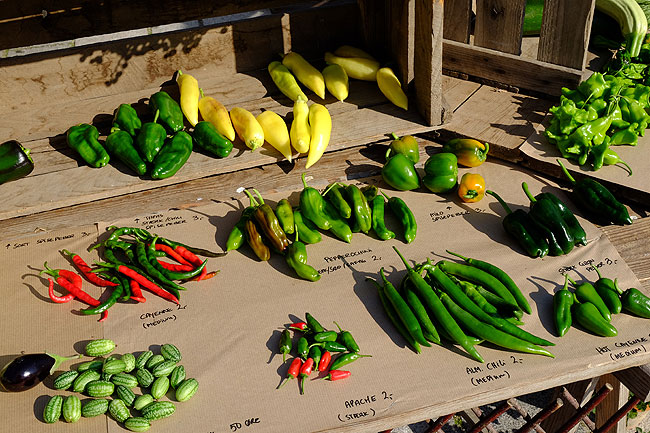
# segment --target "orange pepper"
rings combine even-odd
[[[458,189],[458,195],[463,202],[478,202],[484,197],[485,191],[485,180],[480,174],[472,173],[465,173],[462,177]]]

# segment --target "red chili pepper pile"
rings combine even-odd
[[[82,276],[74,272],[63,269],[51,269],[45,264],[42,272],[52,276],[61,287],[69,293],[63,296],[56,295],[54,291],[54,282],[51,278],[48,292],[51,300],[56,303],[70,302],[75,297],[91,307],[81,310],[81,314],[101,314],[100,322],[106,319],[108,309],[119,301],[134,300],[138,302],[146,302],[142,288],[178,305],[181,291],[186,289],[176,281],[198,281],[211,278],[219,271],[207,272],[207,260],[201,260],[198,256],[217,257],[222,254],[188,246],[150,233],[144,229],[129,227],[110,227],[111,233],[106,240],[95,245],[89,249],[102,247],[102,257],[105,261],[97,264],[97,268],[92,268],[79,255],[65,250],[60,251],[68,256],[85,279],[99,287],[106,287],[110,294],[101,301],[92,297],[82,289]],[[165,258],[173,259],[175,263],[167,262]]]
[[[327,330],[310,314],[306,312],[306,321],[293,323],[283,330],[278,345],[279,352],[283,354],[283,362],[286,362],[286,355],[291,353],[294,347],[297,356],[292,360],[287,371],[286,377],[277,388],[281,388],[292,379],[298,378],[300,393],[304,394],[304,384],[313,371],[318,370],[320,377],[332,381],[340,380],[350,377],[351,372],[339,368],[363,357],[370,357],[370,355],[359,355],[359,347],[349,331],[342,330],[339,325],[334,321],[339,331]],[[295,331],[294,336],[297,340],[296,345],[292,340],[290,330]],[[332,360],[332,353],[337,353],[336,357]]]

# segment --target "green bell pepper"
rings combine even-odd
[[[394,140],[390,143],[388,151],[386,155],[387,160],[391,154],[402,154],[406,156],[415,164],[419,161],[420,155],[419,146],[416,140],[413,136],[409,135],[404,136],[400,138],[395,133],[391,133],[391,138]]]
[[[444,193],[452,190],[457,185],[458,167],[457,158],[455,154],[448,152],[442,152],[430,156],[425,163],[424,168],[425,175],[422,181],[426,188],[435,193]]]
[[[420,185],[420,180],[412,160],[407,156],[398,152],[389,158],[384,165],[381,172],[384,180],[389,186],[402,191],[418,189]]]
[[[187,133],[183,131],[179,131],[172,139],[167,141],[154,159],[153,163],[153,167],[151,171],[151,177],[154,179],[164,179],[172,176],[186,163],[189,158],[193,148],[192,137]]]
[[[97,168],[105,166],[109,162],[110,158],[106,151],[99,141],[99,132],[95,126],[88,124],[79,124],[68,129],[66,136],[67,144],[78,153],[89,166]]]

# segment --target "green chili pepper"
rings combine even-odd
[[[227,239],[226,244],[226,251],[236,250],[240,248],[245,241],[245,222],[252,217],[252,215],[255,209],[255,205],[251,202],[249,206],[243,210],[239,220],[233,227]]]
[[[572,197],[578,205],[601,223],[632,224],[627,208],[615,198],[607,188],[592,178],[584,177],[578,182],[573,178],[561,161],[557,160],[561,167],[563,172],[571,183],[573,188]]]
[[[323,197],[332,204],[335,209],[336,209],[340,216],[346,219],[350,218],[352,215],[352,209],[344,197],[342,191],[345,186],[339,183],[334,183],[329,185],[325,190]]]
[[[376,195],[370,203],[372,216],[372,228],[378,238],[383,240],[387,240],[395,238],[395,233],[387,228],[385,224],[384,218],[385,206],[385,198],[381,195]]]
[[[413,289],[423,303],[434,315],[441,326],[441,333],[444,332],[452,338],[450,339],[458,344],[471,356],[479,362],[484,362],[483,358],[478,352],[466,335],[446,309],[438,296],[427,282],[423,279],[421,275],[412,268],[397,248],[392,246],[406,267],[409,277],[413,283]]]
[[[291,335],[288,329],[284,329],[281,334],[278,347],[280,352],[283,356],[283,363],[286,362],[286,355],[290,353],[292,348],[292,344]]]
[[[268,261],[270,258],[270,249],[264,242],[261,235],[258,230],[256,225],[252,217],[244,220],[244,231],[247,243],[255,253],[259,260],[264,261]]]
[[[384,165],[381,172],[384,180],[388,185],[400,191],[413,190],[420,187],[420,180],[416,170],[414,164],[408,156],[398,153],[389,158]]]
[[[430,156],[425,163],[424,168],[425,175],[422,180],[423,184],[432,192],[437,193],[443,193],[451,191],[457,185],[458,169],[458,160],[455,154],[448,152],[442,152]]]
[[[143,124],[136,138],[135,143],[140,153],[146,162],[152,163],[155,157],[163,146],[167,137],[167,133],[164,127],[157,122],[159,111],[156,111],[153,122],[150,122]]]
[[[367,185],[361,188],[361,190],[369,204],[379,193],[379,189],[374,185]]]
[[[86,124],[79,124],[68,129],[66,135],[66,139],[68,146],[75,150],[89,166],[97,168],[105,166],[109,161],[110,157],[98,140],[99,134],[97,128],[92,125]]]
[[[142,242],[138,242],[136,245],[136,257],[139,265],[145,270],[147,275],[156,280],[162,284],[167,287],[169,286],[173,287],[177,290],[185,290],[185,288],[172,281],[155,268],[148,259],[146,252],[146,245]]]
[[[159,112],[159,120],[166,129],[174,133],[176,133],[182,130],[184,126],[184,117],[181,109],[178,103],[173,99],[164,91],[160,91],[153,94],[150,98],[150,106],[152,113]]]
[[[137,114],[136,110],[129,104],[122,104],[114,111],[113,127],[127,132],[131,137],[135,137],[138,130],[140,130],[142,123]]]
[[[406,243],[410,243],[415,240],[417,232],[417,223],[414,215],[407,205],[401,198],[393,196],[394,197],[388,197],[382,190],[381,194],[388,199],[388,203],[391,210],[399,219],[403,229],[404,236]]]
[[[626,162],[622,160],[616,152],[609,147],[605,152],[603,156],[603,164],[608,165],[623,164],[625,168],[628,172],[628,176],[632,176],[632,169]]]
[[[391,322],[395,326],[399,333],[413,349],[417,354],[421,353],[421,348],[419,344],[408,332],[397,315],[396,311],[386,296],[382,286],[370,277],[365,279],[372,281],[378,289],[378,296],[386,314]]]
[[[574,245],[580,244],[583,245],[587,245],[587,239],[585,231],[582,227],[573,213],[566,205],[566,204],[555,195],[551,193],[541,193],[534,197],[538,200],[543,199],[548,199],[555,204],[559,210],[563,220],[574,239]]]
[[[124,291],[122,284],[118,284],[120,285],[114,286],[113,291],[109,297],[103,302],[99,305],[93,308],[81,309],[81,313],[85,315],[100,314],[108,309],[113,306],[122,295]]]
[[[457,278],[450,274],[449,277],[464,293],[470,299],[485,312],[491,315],[499,315],[499,310],[495,306],[488,302],[486,298],[482,295],[481,295],[473,284],[467,281],[457,279]]]
[[[428,341],[440,344],[440,337],[425,307],[415,292],[411,289],[412,283],[407,274],[402,292],[404,299],[407,303],[420,323],[423,335]]]
[[[153,160],[153,167],[151,171],[151,177],[154,179],[164,179],[173,176],[185,163],[189,158],[193,148],[192,139],[190,135],[183,131],[178,131],[173,138],[165,143],[160,151]]]
[[[191,271],[181,272],[172,271],[164,268],[157,260],[154,254],[156,251],[156,243],[158,238],[156,235],[147,248],[147,255],[150,264],[169,280],[185,280],[193,278],[199,275],[205,267],[207,263],[207,258],[201,265],[196,267]]]
[[[133,144],[133,140],[131,136],[128,132],[117,129],[112,131],[105,141],[105,147],[111,155],[116,157],[134,171],[138,175],[143,175],[147,172],[147,167],[145,163],[141,158]]]
[[[324,341],[326,342],[316,343],[312,344],[312,346],[318,346],[327,351],[332,352],[343,352],[347,351],[347,350],[346,346],[338,342],[334,341]]]
[[[310,220],[304,219],[300,210],[301,209],[296,208],[293,212],[295,225],[296,236],[300,238],[304,243],[312,244],[320,242],[322,239],[322,235],[316,228]]]
[[[577,301],[584,303],[590,303],[594,305],[606,321],[611,321],[611,314],[607,306],[592,284],[585,282],[577,285],[576,282],[569,277],[569,281],[575,289],[574,293]]]
[[[286,198],[279,201],[276,206],[275,213],[282,229],[286,234],[293,234],[295,225],[294,221],[293,210],[288,200]]]
[[[527,300],[517,285],[508,274],[496,266],[487,262],[473,258],[469,258],[447,250],[448,253],[460,258],[470,265],[476,268],[484,271],[493,276],[503,284],[514,297],[519,307],[528,314],[531,314],[532,310]]]
[[[313,317],[310,313],[306,312],[306,320],[308,327],[309,330],[314,334],[320,333],[325,331],[325,328],[321,325],[319,321]]]
[[[305,173],[302,174],[303,189],[300,194],[299,205],[301,211],[304,217],[314,223],[320,230],[329,230],[331,227],[331,223],[328,217],[325,213],[325,200],[318,190],[312,187],[307,186],[305,178]]]
[[[198,146],[213,155],[219,158],[225,158],[230,154],[233,148],[232,142],[220,134],[212,123],[207,121],[199,121],[194,127],[192,133],[192,137]]]
[[[549,246],[542,233],[539,229],[537,225],[523,209],[517,209],[514,213],[501,197],[496,192],[486,189],[486,193],[495,197],[506,211],[507,214],[502,221],[502,225],[507,233],[514,238],[530,257],[543,257],[549,253]]]
[[[279,252],[284,252],[289,244],[288,239],[278,220],[278,219],[270,205],[266,204],[264,200],[258,191],[255,189],[253,190],[258,197],[261,203],[256,208],[253,213],[253,217],[261,230],[272,246]]]
[[[313,359],[315,364],[313,365],[318,366],[319,363],[322,356],[322,354],[321,350],[319,346],[311,346],[309,350],[308,357]]]
[[[604,318],[597,307],[590,302],[579,302],[574,296],[574,302],[571,310],[573,320],[588,331],[604,337],[613,337],[617,335],[617,330],[609,321]]]
[[[287,247],[285,254],[285,259],[287,263],[297,274],[301,278],[310,281],[317,281],[320,279],[320,275],[316,269],[307,264],[307,254],[305,244],[299,241],[299,234],[296,235],[296,240]]]
[[[565,275],[565,282],[563,288],[554,294],[553,299],[554,322],[557,333],[559,337],[563,337],[570,328],[572,324],[571,308],[573,304],[574,298],[573,294],[568,289],[568,275]]]
[[[324,212],[330,223],[330,227],[329,231],[341,240],[350,243],[352,239],[353,234],[351,229],[347,223],[342,219],[334,208],[330,203],[326,201],[325,206]]]
[[[482,322],[460,307],[445,293],[441,293],[440,298],[444,305],[455,319],[459,321],[462,325],[480,338],[502,347],[517,351],[534,354],[542,355],[554,358],[553,354],[545,349],[529,342],[525,341]]]
[[[129,278],[128,278],[121,274],[118,274],[116,278],[119,281],[122,288],[122,296],[120,300],[125,302],[129,300],[131,297],[131,291],[130,282]]]
[[[309,351],[309,344],[307,339],[303,336],[298,340],[297,347],[297,352],[298,356],[304,359],[307,359]]]
[[[646,318],[650,318],[650,297],[647,296],[639,290],[635,288],[630,288],[624,291],[621,291],[621,296],[622,308],[626,311],[640,317]]]
[[[336,331],[324,331],[315,334],[311,337],[313,341],[318,342],[332,341],[336,341],[338,335]]]
[[[347,185],[345,190],[348,201],[352,204],[353,218],[352,232],[362,232],[367,233],[372,226],[372,221],[371,210],[366,198],[359,188],[355,185]]]
[[[598,268],[594,267],[595,270],[599,278],[594,284],[594,288],[606,305],[611,314],[616,314],[621,313],[622,307],[617,280],[612,281],[611,279],[602,277]]]
[[[30,151],[22,146],[17,140],[11,140],[0,144],[0,184],[19,179],[26,176],[32,172],[34,168],[34,162],[30,155]]]
[[[497,308],[502,316],[512,316],[519,319],[523,318],[523,311],[517,307],[509,303],[499,296],[493,293],[479,285],[474,285],[474,287],[478,293],[486,299],[489,303]]]
[[[389,147],[386,158],[388,159],[391,154],[402,154],[408,157],[414,164],[418,163],[420,156],[419,146],[416,140],[413,136],[409,135],[404,136],[400,138],[394,133],[389,134],[393,140],[390,144]]]
[[[351,352],[358,352],[360,349],[354,338],[350,332],[341,328],[337,322],[334,322],[337,327],[340,330],[337,337],[337,341],[346,346],[347,350]]]
[[[349,353],[338,356],[331,364],[328,370],[337,370],[344,366],[364,357],[373,357],[370,355],[363,355],[356,353]]]

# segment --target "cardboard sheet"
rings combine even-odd
[[[308,246],[309,262],[323,273],[320,281],[313,283],[297,279],[280,255],[274,254],[269,262],[257,261],[248,247],[208,261],[209,270],[220,269],[219,275],[204,282],[188,282],[179,307],[146,292],[147,303],[118,304],[111,309],[105,325],[97,324],[97,317],[74,315],[81,306],[77,301],[61,305],[48,301],[46,280],[37,275],[46,260],[51,267],[72,267],[58,251],[64,248],[80,253],[90,263],[98,256],[85,250],[104,234],[105,224],[4,242],[0,254],[4,266],[0,323],[5,332],[0,344],[2,362],[21,352],[51,351],[64,355],[82,351],[86,341],[104,336],[117,342],[116,353],[139,352],[169,342],[179,346],[188,376],[199,379],[199,392],[188,402],[178,403],[174,416],[153,423],[151,432],[310,432],[335,431],[374,432],[455,411],[650,362],[648,321],[621,313],[612,320],[620,334],[614,338],[602,338],[573,327],[564,338],[554,337],[551,296],[563,283],[562,271],[578,281],[597,278],[590,266],[598,265],[605,276],[617,278],[623,289],[640,284],[614,248],[596,227],[581,219],[589,238],[589,245],[577,247],[567,256],[529,259],[504,232],[500,222],[505,212],[491,196],[475,204],[461,204],[453,195],[384,191],[404,198],[418,220],[418,238],[408,246],[399,233],[395,240],[383,241],[358,233],[349,245],[325,234],[321,243]],[[398,283],[406,271],[391,247],[396,246],[410,260],[450,258],[445,249],[492,262],[508,272],[531,302],[533,314],[525,317],[525,329],[558,344],[551,349],[556,358],[522,354],[483,344],[478,347],[486,362],[479,365],[454,346],[434,346],[417,355],[409,349],[383,313],[374,287],[366,278],[377,278],[382,266],[393,283]],[[276,391],[288,368],[276,350],[282,328],[303,317],[309,311],[327,328],[336,329],[333,320],[353,333],[363,353],[372,355],[347,366],[353,375],[345,381],[308,380],[304,396],[299,394],[297,380]],[[222,202],[191,209],[136,216],[109,224],[137,226],[185,243],[223,251],[228,233],[241,212],[242,202]],[[50,395],[70,393],[52,389],[52,380],[19,394],[0,393],[0,412],[6,432],[120,432],[124,428],[112,419],[102,416],[73,423],[44,424],[41,413]],[[529,205],[520,185],[525,180],[534,194],[549,190],[568,200],[555,185],[505,164],[487,163],[475,169],[514,208]],[[299,176],[294,176],[295,192],[289,198],[296,205],[301,187]],[[400,233],[398,222],[389,218],[389,227]],[[311,179],[310,185],[321,189],[327,186]],[[265,198],[273,204],[284,196],[270,196]]]
[[[545,121],[537,126],[535,132],[518,148],[526,155],[536,160],[545,162],[553,165],[557,165],[556,159],[560,158],[563,163],[571,172],[580,172],[596,179],[600,179],[650,194],[650,186],[647,181],[647,173],[650,168],[650,155],[646,150],[650,142],[650,135],[647,134],[643,137],[639,137],[637,146],[618,145],[611,148],[631,167],[634,174],[629,176],[626,168],[620,164],[613,166],[605,166],[596,171],[592,170],[590,164],[580,167],[576,161],[563,159],[556,146],[548,142],[543,132],[550,121],[548,113]]]

